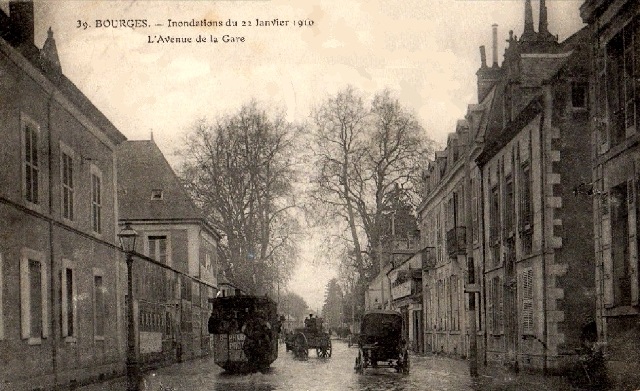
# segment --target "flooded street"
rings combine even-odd
[[[314,351],[310,351],[310,358],[305,361],[296,360],[290,352],[285,352],[284,345],[280,345],[279,358],[273,363],[270,372],[245,375],[234,375],[228,374],[214,364],[212,359],[197,360],[174,365],[145,374],[143,390],[164,391],[192,390],[209,391],[319,391],[335,390],[380,391],[386,390],[401,391],[435,390],[449,391],[481,391],[500,390],[527,391],[550,390],[575,390],[560,378],[521,374],[516,375],[509,372],[495,369],[489,370],[481,368],[481,375],[475,380],[468,375],[468,363],[462,360],[436,356],[411,356],[411,369],[409,374],[398,374],[392,369],[367,369],[363,375],[356,374],[354,370],[354,361],[358,351],[356,347],[348,348],[345,342],[333,340],[333,356],[328,359],[317,359]],[[114,390],[124,390],[126,384],[124,378],[109,382],[80,388],[83,391]]]

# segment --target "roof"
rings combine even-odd
[[[151,220],[155,221],[198,220],[203,220],[203,216],[194,203],[164,156],[153,140],[138,140],[121,143],[117,150],[119,211],[121,220]],[[162,199],[152,199],[153,190],[162,190]]]
[[[74,83],[70,80],[49,60],[44,52],[39,49],[32,43],[25,43],[18,45],[12,44],[13,38],[16,32],[9,17],[0,9],[0,37],[6,41],[46,78],[49,82],[56,86],[63,96],[67,98],[79,111],[104,132],[104,133],[115,145],[127,139],[111,122],[78,88]]]
[[[476,160],[477,164],[481,167],[489,161],[494,156],[529,123],[538,115],[542,113],[543,101],[543,96],[539,95],[530,102],[520,113],[514,120],[507,124],[502,132],[498,134],[493,134],[493,138],[485,144],[485,147]]]
[[[517,70],[516,78],[521,88],[538,87],[546,83],[550,83],[564,73],[562,69],[574,68],[578,69],[577,64],[585,62],[585,44],[589,32],[587,28],[583,28],[558,45],[552,45],[548,52],[539,52],[531,51],[518,54],[519,67],[514,67],[510,63],[504,66]],[[528,96],[523,93],[518,97],[528,100],[523,102],[523,107],[513,120],[505,124],[503,106],[506,98],[505,89],[508,82],[507,78],[503,78],[495,87],[494,96],[488,114],[485,138],[485,146],[483,151],[476,160],[478,165],[482,166],[514,137],[517,133],[542,112],[544,102],[540,91]],[[580,72],[587,72],[583,68]]]

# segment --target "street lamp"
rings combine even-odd
[[[127,380],[127,391],[138,391],[138,364],[136,356],[135,341],[133,291],[132,270],[133,258],[133,254],[135,250],[135,245],[138,233],[130,227],[130,223],[127,222],[122,230],[118,235],[120,242],[122,251],[126,253],[127,275],[127,294],[128,298],[127,307],[127,356],[126,360]]]

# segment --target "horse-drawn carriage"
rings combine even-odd
[[[398,372],[409,373],[409,356],[406,346],[406,342],[402,337],[402,318],[401,314],[395,311],[381,310],[377,310],[366,313],[362,319],[360,334],[358,339],[359,351],[355,363],[355,371],[362,374],[367,367],[377,368],[394,368]]]
[[[320,318],[310,316],[310,318],[306,319],[304,328],[296,328],[288,337],[285,341],[287,350],[292,350],[294,354],[297,358],[304,359],[308,358],[309,353],[309,349],[315,349],[317,357],[322,358],[330,358],[332,349],[331,342],[329,333],[324,331],[322,326],[323,320]]]

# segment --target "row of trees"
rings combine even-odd
[[[390,216],[412,210],[419,200],[422,192],[421,172],[433,150],[433,144],[413,113],[405,108],[386,90],[376,94],[370,102],[366,102],[360,94],[352,88],[347,88],[328,99],[312,113],[314,128],[310,145],[314,159],[311,188],[308,194],[312,202],[313,221],[320,226],[334,226],[336,234],[326,237],[326,253],[340,260],[339,269],[342,283],[361,303],[365,286],[377,274]]]
[[[312,111],[309,121],[303,124],[294,124],[286,120],[283,112],[265,109],[255,101],[246,104],[236,113],[209,121],[201,120],[193,128],[180,151],[182,165],[179,172],[192,196],[224,237],[220,247],[221,263],[228,278],[248,292],[259,294],[273,292],[288,281],[295,265],[303,235],[303,222],[305,217],[307,225],[323,229],[324,258],[340,270],[340,284],[345,291],[361,296],[366,282],[376,274],[388,215],[401,210],[410,210],[420,198],[420,172],[432,150],[433,145],[413,113],[405,108],[387,91],[382,91],[368,101],[355,89],[349,87],[326,99]]]

